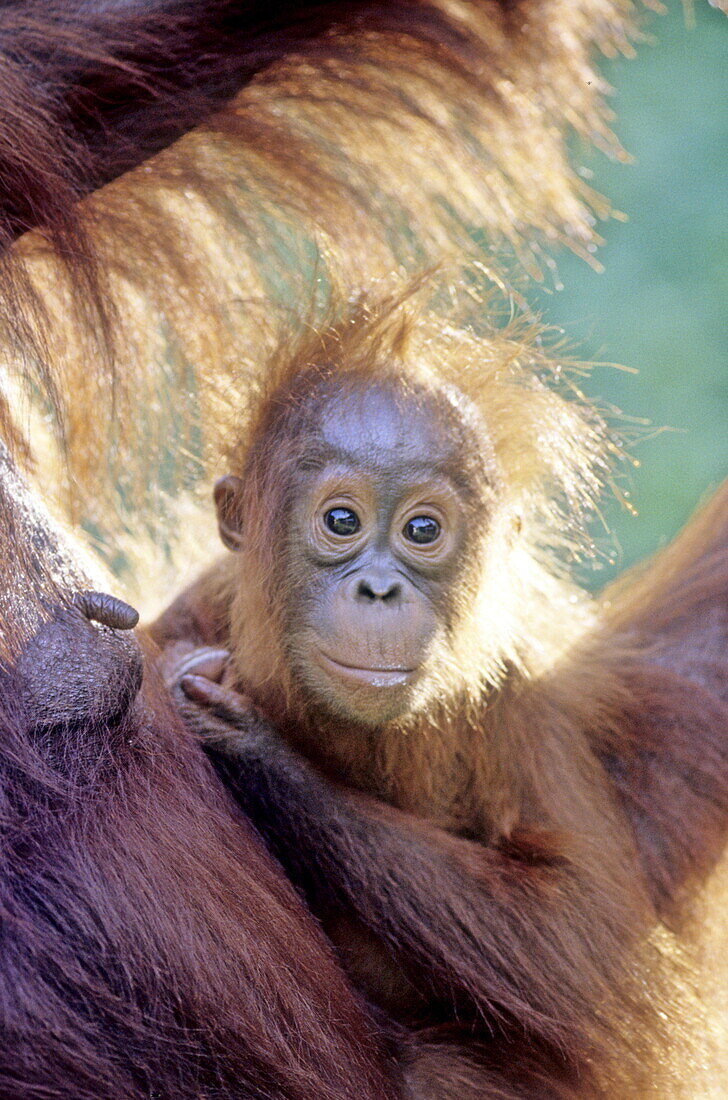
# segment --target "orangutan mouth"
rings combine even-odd
[[[357,684],[380,688],[394,687],[406,685],[416,673],[418,669],[393,666],[382,667],[360,666],[345,663],[319,651],[318,655],[321,664],[325,671],[335,676],[339,679]]]

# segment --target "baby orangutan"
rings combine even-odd
[[[323,923],[354,983],[392,1019],[416,1100],[670,1096],[659,1071],[663,998],[670,995],[669,965],[655,945],[657,891],[626,794],[610,775],[604,743],[641,729],[646,669],[625,657],[615,636],[599,644],[595,606],[544,560],[543,543],[575,538],[556,502],[565,499],[573,517],[589,496],[603,428],[593,412],[552,392],[517,357],[508,336],[485,341],[420,322],[411,330],[385,311],[334,330],[274,364],[215,496],[221,539],[234,554],[217,564],[173,604],[152,629],[160,645],[205,645],[178,664],[173,677],[183,714],[208,748],[230,787]],[[654,839],[660,822],[643,820],[645,836]]]

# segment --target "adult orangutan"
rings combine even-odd
[[[608,209],[572,172],[565,154],[566,127],[610,143],[592,49],[629,49],[632,5],[625,0],[482,0],[250,5],[246,0],[19,1],[0,8],[2,127],[2,363],[9,384],[0,389],[3,434],[49,495],[64,481],[92,533],[117,528],[107,506],[116,493],[138,542],[138,515],[155,517],[215,449],[221,395],[246,388],[260,363],[260,316],[334,271],[359,287],[401,265],[411,267],[483,238],[488,246],[509,243],[527,271],[542,267],[542,248],[564,241],[586,255],[594,238],[592,216]],[[2,626],[12,660],[3,665],[2,847],[3,857],[1,1086],[9,1097],[391,1095],[378,1046],[285,885],[234,826],[226,803],[149,677],[137,696],[138,658],[113,632],[128,616],[93,596],[66,607],[86,578],[70,573],[70,587],[44,586],[54,543],[32,509],[15,508],[12,486],[3,509]],[[420,1091],[473,1086],[472,1057],[484,1088],[546,1088],[568,1091],[578,1047],[560,1046],[535,1020],[533,1043],[518,1045],[477,1041],[466,1027],[467,1055],[451,1043],[443,1066],[441,1032],[428,1069],[426,1034],[418,1028],[413,1076]],[[674,817],[674,784],[660,802],[663,827],[687,832],[694,862],[703,867],[723,840],[721,799],[707,828],[706,776],[680,788],[695,794],[695,816]],[[649,758],[633,750],[649,781],[663,761],[701,777],[690,737],[663,743],[664,722],[656,722]],[[643,813],[621,738],[608,728],[598,745],[634,818]],[[689,865],[657,832],[642,850],[671,901]],[[64,461],[45,463],[43,428],[52,421]],[[26,615],[34,586],[43,598],[40,617]],[[645,622],[655,618],[648,594],[643,603]],[[639,711],[631,727],[635,735],[648,719]],[[501,280],[486,252],[487,277]],[[33,421],[24,398],[43,414]],[[260,931],[274,923],[273,943]]]
[[[233,555],[217,563],[156,622],[152,635],[171,652],[185,642],[209,647],[184,659],[175,672],[182,712],[216,759],[234,794],[319,916],[355,983],[413,1036],[412,1087],[417,1098],[680,1096],[665,1051],[680,1031],[663,1023],[680,1002],[674,943],[663,951],[655,935],[660,924],[677,926],[678,908],[714,866],[728,830],[728,663],[725,656],[728,565],[728,490],[721,491],[708,519],[686,533],[680,570],[655,568],[638,603],[630,592],[604,612],[543,555],[572,539],[603,454],[603,427],[595,413],[546,389],[544,358],[507,338],[478,339],[423,317],[411,323],[391,301],[305,339],[267,364],[262,390],[246,411],[228,474],[215,489],[220,534]],[[712,659],[674,650],[678,633],[699,638],[701,602],[709,601],[715,618]],[[665,611],[655,636],[650,624],[656,602]]]
[[[89,590],[76,546],[61,536],[22,485],[5,450],[0,454],[0,638],[0,1095],[6,1100],[126,1098],[133,1100],[230,1097],[343,1100],[353,1095],[382,1100],[399,1095],[399,1086],[381,1038],[348,987],[320,934],[180,724],[151,661],[127,632],[136,620],[128,605]]]
[[[465,0],[418,0],[251,4],[245,0],[124,0],[96,5],[80,0],[21,0],[0,9],[0,43],[7,61],[0,74],[0,95],[14,104],[0,158],[5,200],[0,218],[7,240],[32,227],[7,251],[1,275],[13,274],[6,313],[0,332],[0,351],[14,390],[13,411],[40,406],[30,432],[44,494],[55,493],[63,510],[81,518],[115,568],[138,555],[149,569],[142,530],[169,518],[164,541],[185,529],[176,514],[219,457],[221,399],[246,390],[270,347],[268,318],[301,313],[301,302],[319,301],[332,280],[352,294],[402,268],[411,271],[467,253],[478,260],[484,282],[510,283],[493,258],[511,252],[522,273],[543,270],[546,249],[564,243],[588,258],[595,242],[595,217],[608,214],[608,204],[586,186],[567,158],[566,131],[573,130],[620,154],[607,126],[604,92],[593,55],[630,49],[635,5],[626,0]],[[44,436],[51,413],[67,466],[59,462]],[[138,594],[145,588],[127,570],[123,581]],[[120,514],[130,555],[120,556]]]

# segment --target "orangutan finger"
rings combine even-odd
[[[228,690],[202,676],[187,673],[180,681],[180,686],[187,698],[208,708],[219,717],[227,721],[238,722],[249,718],[253,704],[249,697]]]
[[[139,619],[139,612],[121,599],[106,593],[95,591],[88,591],[75,594],[72,601],[74,605],[88,619],[113,629],[130,630],[137,626]]]

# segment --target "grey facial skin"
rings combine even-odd
[[[286,547],[285,586],[290,594],[286,627],[287,657],[295,677],[330,710],[371,725],[390,720],[408,711],[438,638],[446,631],[454,615],[464,563],[475,538],[482,537],[485,508],[472,471],[463,469],[462,455],[476,449],[465,445],[466,428],[456,410],[444,416],[442,406],[407,398],[385,386],[334,392],[326,402],[317,394],[311,434],[290,496],[291,504],[280,535]]]
[[[415,392],[393,383],[353,379],[304,383],[272,429],[292,456],[283,471],[285,494],[277,496],[269,534],[276,549],[276,588],[283,601],[282,635],[287,667],[295,684],[316,701],[318,712],[339,715],[372,727],[412,711],[440,652],[448,649],[450,633],[462,608],[487,535],[496,482],[495,464],[487,434],[474,409],[456,392]],[[221,537],[230,550],[245,548],[245,507],[270,508],[267,498],[243,505],[245,470],[241,478],[230,474],[217,482],[214,493]]]

